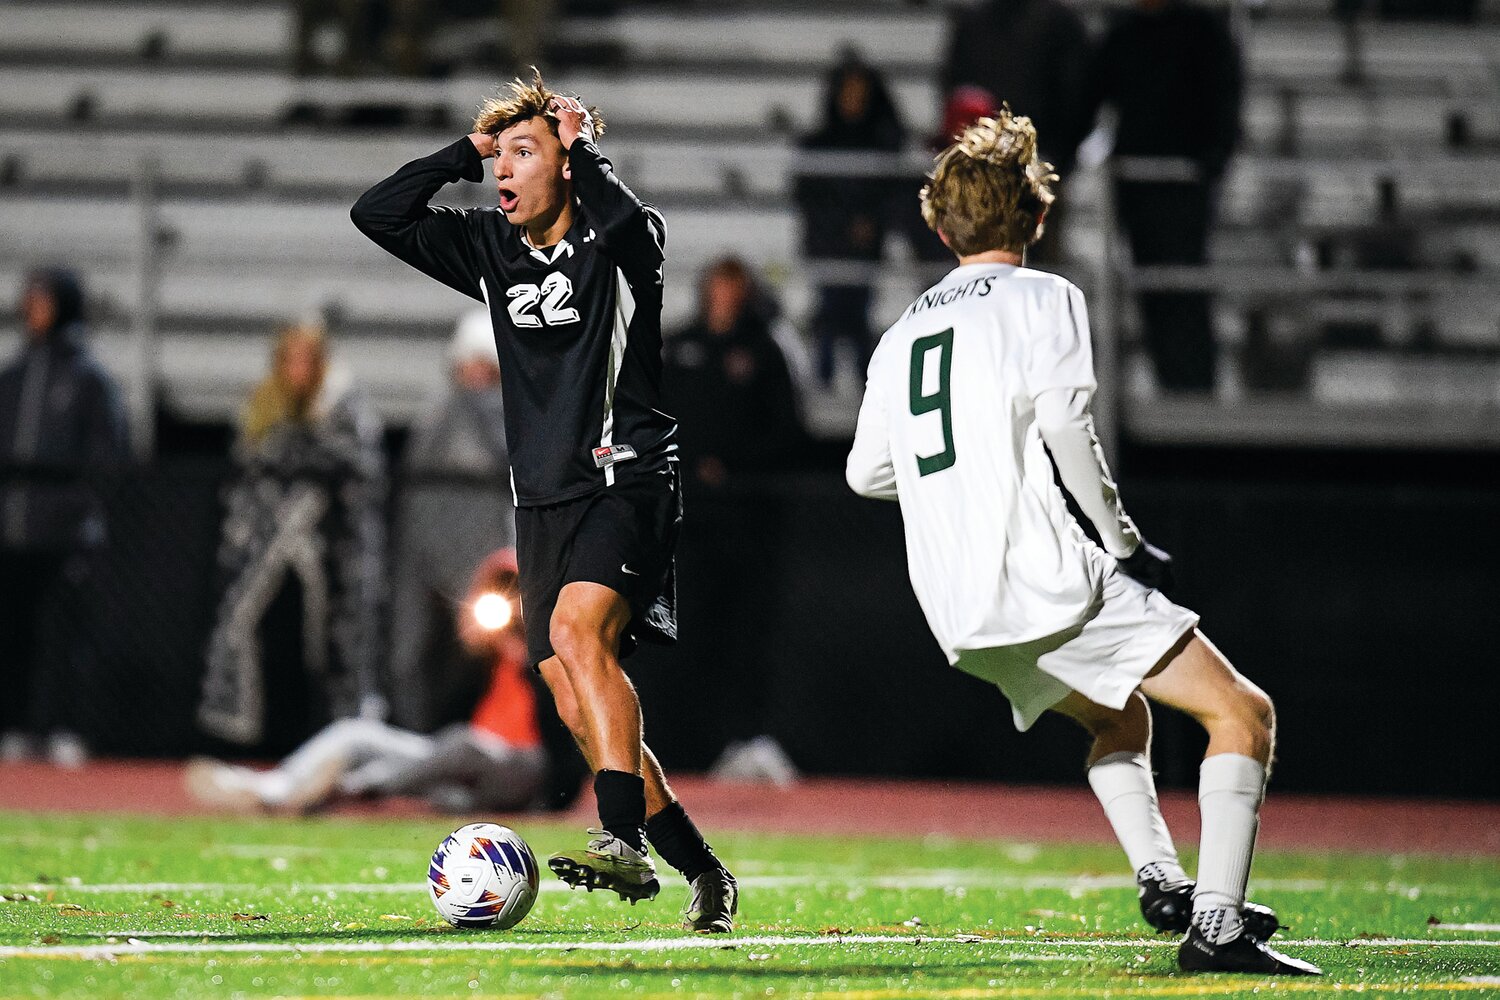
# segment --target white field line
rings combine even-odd
[[[988,890],[1061,890],[1075,893],[1136,888],[1129,876],[1080,876],[1068,874],[978,874],[967,870],[932,871],[882,875],[848,874],[812,874],[749,876],[739,879],[741,887],[770,889],[823,886],[899,890],[934,889],[962,889],[968,892]],[[63,882],[0,885],[0,892],[135,893],[234,892],[354,893],[363,894],[425,892],[426,882],[271,883],[267,882],[187,882],[79,883]],[[1426,885],[1311,879],[1267,879],[1254,879],[1251,892],[1323,892],[1333,889],[1405,896],[1472,894],[1474,886],[1434,883]],[[1454,925],[1454,929],[1497,930],[1500,925]],[[548,881],[542,884],[544,891],[562,891],[567,888],[562,882]]]
[[[314,858],[326,855],[358,854],[361,858],[375,856],[410,858],[414,852],[403,848],[385,848],[367,849],[355,847],[343,848],[332,848],[309,845],[279,844],[222,844],[208,846],[198,853],[202,858],[227,857],[251,859],[266,858]]]
[[[901,944],[919,947],[942,944],[989,945],[1011,948],[1021,944],[1055,949],[1158,949],[1179,946],[1175,940],[1125,938],[1121,939],[941,936],[855,934],[812,937],[786,936],[752,936],[711,939],[700,937],[612,941],[582,940],[550,942],[434,939],[381,942],[186,942],[151,943],[135,937],[117,945],[0,946],[0,958],[63,958],[104,959],[127,955],[214,953],[223,954],[381,954],[397,952],[591,952],[618,953],[729,950],[746,948],[871,946]],[[1308,947],[1500,947],[1500,940],[1432,940],[1416,938],[1318,939],[1286,940],[1281,944]]]
[[[1433,929],[1442,930],[1476,932],[1500,932],[1500,924],[1494,923],[1466,923],[1454,924],[1440,923],[1435,925]]]
[[[169,931],[154,930],[150,931],[116,931],[84,934],[88,937],[103,937],[109,939],[139,939],[162,938],[201,939],[232,939],[238,936],[236,932],[204,931]]]

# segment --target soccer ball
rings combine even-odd
[[[445,838],[433,853],[428,870],[428,888],[435,907],[448,922],[459,928],[510,928],[520,922],[532,908],[539,890],[538,866],[533,852],[521,836],[507,827],[491,823],[476,823],[462,827]]]

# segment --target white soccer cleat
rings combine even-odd
[[[573,887],[582,887],[589,891],[600,889],[614,891],[633,904],[638,900],[655,898],[660,888],[653,863],[648,855],[643,854],[605,830],[589,829],[591,837],[585,850],[557,852],[548,859],[549,868],[563,881]]]

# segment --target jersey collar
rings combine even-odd
[[[566,237],[560,239],[558,243],[549,248],[538,248],[533,246],[523,227],[519,229],[519,236],[522,244],[532,258],[543,264],[554,264],[565,255],[571,257],[574,252],[574,248]]]
[[[558,243],[548,248],[536,248],[531,242],[524,228],[519,226],[512,228],[518,237],[519,249],[523,254],[544,265],[552,265],[566,257],[571,258],[576,251],[576,244],[590,243],[597,239],[595,231],[588,225],[583,216],[580,203],[575,199],[575,218],[567,233]]]

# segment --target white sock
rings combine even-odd
[[[1088,768],[1088,779],[1110,822],[1134,872],[1138,874],[1148,867],[1154,867],[1149,876],[1169,883],[1187,880],[1168,829],[1161,813],[1148,756],[1143,753],[1124,751],[1107,755]]]
[[[1252,757],[1230,753],[1208,757],[1201,764],[1199,794],[1201,825],[1199,871],[1193,906],[1193,922],[1210,941],[1227,941],[1236,938],[1241,930],[1240,908],[1246,899],[1246,886],[1258,828],[1258,812],[1264,796],[1266,769]]]

